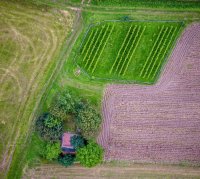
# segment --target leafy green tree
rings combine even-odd
[[[75,135],[70,138],[70,142],[75,149],[77,149],[85,146],[85,141],[83,137],[79,135]]]
[[[74,163],[75,159],[75,156],[73,155],[67,154],[65,155],[60,155],[58,158],[58,162],[62,165],[66,167],[70,166]]]
[[[49,128],[55,127],[56,126],[60,126],[62,122],[60,118],[57,118],[50,114],[49,114],[45,120],[44,121],[44,125]]]
[[[50,108],[50,113],[55,116],[55,117],[60,118],[64,120],[67,118],[67,115],[75,112],[75,108],[76,98],[67,90],[64,91],[56,95],[55,99],[54,99],[52,104]]]
[[[77,160],[81,162],[80,163],[84,166],[89,167],[97,166],[96,165],[102,162],[103,158],[103,148],[93,141],[89,141],[89,142],[86,146],[82,148],[78,148],[77,153]]]
[[[89,106],[88,106],[81,109],[77,113],[75,118],[76,126],[81,129],[81,132],[84,137],[88,139],[90,139],[95,136],[100,126],[101,122],[101,118],[99,114],[98,114],[96,110]]]
[[[36,130],[43,139],[47,141],[51,140],[53,141],[57,140],[62,136],[63,130],[63,122],[55,122],[52,115],[48,113],[45,113],[38,117],[38,118],[36,122]]]
[[[57,159],[59,155],[61,152],[60,142],[56,142],[52,143],[47,143],[46,148],[45,158],[48,160],[50,160]]]

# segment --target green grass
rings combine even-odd
[[[159,0],[92,0],[92,4],[96,5],[105,6],[117,6],[122,7],[127,6],[131,7],[156,8],[163,8],[180,9],[199,9],[200,7],[200,2],[196,0]]]
[[[29,18],[33,17],[37,23],[40,20],[44,21],[36,27],[42,27],[46,29],[56,29],[59,38],[56,50],[51,56],[51,61],[48,65],[44,67],[44,63],[36,78],[33,78],[33,91],[28,90],[26,82],[30,80],[31,74],[37,63],[33,63],[33,61],[19,61],[18,67],[20,71],[19,75],[24,74],[27,80],[22,80],[23,88],[27,93],[22,93],[22,98],[24,94],[29,97],[21,99],[28,99],[23,104],[24,108],[21,108],[21,112],[18,118],[16,118],[20,104],[16,98],[19,89],[15,88],[16,84],[17,83],[10,80],[4,86],[5,92],[11,84],[13,86],[13,90],[3,94],[4,100],[0,102],[0,110],[2,115],[2,119],[9,121],[5,124],[0,124],[0,130],[3,129],[4,141],[8,141],[7,135],[11,136],[10,131],[12,131],[13,123],[17,122],[17,129],[20,133],[20,137],[18,140],[7,177],[8,178],[21,178],[23,166],[27,164],[27,160],[32,167],[36,163],[40,162],[39,154],[36,151],[29,154],[31,147],[37,143],[37,138],[29,136],[32,130],[33,123],[36,116],[47,109],[54,95],[60,90],[67,89],[71,89],[78,95],[86,98],[94,104],[99,111],[101,110],[101,103],[103,91],[106,84],[110,83],[110,81],[100,80],[91,80],[85,73],[75,74],[77,67],[74,63],[74,58],[84,36],[89,24],[103,21],[105,19],[109,20],[116,19],[121,20],[124,16],[128,16],[132,19],[139,20],[168,20],[185,21],[187,25],[195,21],[200,21],[200,14],[195,12],[163,11],[134,11],[113,8],[108,10],[89,6],[83,8],[83,22],[77,22],[78,26],[74,28],[75,34],[69,44],[64,43],[64,39],[68,33],[68,23],[64,21],[60,22],[59,20],[62,16],[59,11],[49,8],[52,7],[62,9],[69,9],[68,3],[60,3],[56,4],[47,0],[38,3],[38,7],[21,3],[9,3],[5,1],[0,3],[1,13],[0,19],[1,21],[1,27],[7,27],[6,22],[10,22],[14,23],[14,27],[20,28],[20,31],[33,40],[34,45],[37,49],[36,54],[42,56],[40,49],[41,50],[46,49],[46,47],[48,40],[39,43],[36,38],[43,38],[46,36],[42,32],[36,29],[34,31],[29,29],[33,26]],[[6,62],[6,57],[10,63],[13,55],[10,51],[8,55],[4,55],[5,59],[1,59],[4,68],[8,67],[9,63]],[[30,48],[24,55],[25,57],[19,59],[33,59],[34,56],[29,56],[33,53],[33,49]],[[22,53],[17,49],[20,45],[15,45],[16,42],[12,43],[14,45],[9,45],[14,51]],[[56,81],[52,81],[52,76],[57,68],[56,74],[58,74]],[[1,46],[3,46],[10,43],[1,42]],[[73,128],[73,126],[66,125],[66,129]],[[53,50],[49,49],[46,54],[50,54]],[[3,143],[1,143],[0,149],[4,149]],[[60,68],[56,67],[61,62]],[[0,174],[0,178],[3,178],[3,174]],[[16,21],[14,17],[19,17]],[[40,6],[41,4],[45,4],[45,6]],[[17,16],[11,15],[17,13]],[[22,16],[23,13],[28,15]],[[48,39],[52,42],[52,38]],[[11,138],[16,135],[14,133]],[[2,34],[6,32],[0,32]],[[38,35],[42,33],[44,35]]]
[[[0,110],[1,114],[0,121],[0,160],[2,163],[3,157],[9,156],[6,164],[10,165],[10,170],[2,169],[0,173],[0,178],[8,174],[8,178],[20,178],[22,169],[26,162],[25,157],[28,141],[30,128],[35,116],[36,110],[37,107],[53,76],[55,69],[60,61],[61,50],[63,51],[62,45],[69,33],[71,29],[73,17],[69,11],[67,17],[61,11],[54,11],[47,7],[39,7],[31,4],[16,2],[0,1],[0,24],[1,28],[0,37],[0,62],[1,68],[0,72],[1,76],[1,93]]]
[[[158,77],[161,68],[166,61],[166,58],[170,51],[182,28],[182,22],[146,21],[109,21],[95,24],[89,27],[78,51],[75,60],[82,70],[88,74],[90,78],[97,79],[103,79],[123,81],[123,80],[128,81],[142,83],[154,83]]]

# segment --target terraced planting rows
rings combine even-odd
[[[76,61],[79,66],[92,77],[103,79],[126,80],[132,81],[153,83],[157,78],[169,52],[179,32],[182,23],[174,22],[136,22],[132,21],[128,22],[119,22],[121,21],[109,22],[99,23],[101,24],[91,25],[82,43],[79,51],[76,57]]]
[[[183,162],[200,163],[200,79],[200,24],[193,24],[185,30],[178,42],[162,74],[160,79],[156,85],[151,86],[129,85],[109,85],[104,93],[103,110],[104,120],[101,133],[98,139],[99,143],[105,148],[105,160],[130,160],[148,162],[163,162],[176,163]],[[148,70],[147,76],[152,71]]]

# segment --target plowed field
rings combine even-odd
[[[185,161],[195,163],[200,163],[200,24],[193,24],[184,31],[175,48],[157,84],[153,86],[125,85],[109,85],[105,91],[103,103],[103,108],[104,122],[102,127],[102,131],[99,137],[99,142],[105,149],[105,160],[130,160],[148,162],[162,162],[177,163]]]

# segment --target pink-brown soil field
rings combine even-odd
[[[104,120],[101,132],[98,138],[98,142],[105,148],[105,160],[130,160],[144,162],[161,162],[178,163],[183,162],[200,163],[200,24],[195,23],[187,27],[179,39],[161,75],[161,77],[156,84],[152,86],[138,85],[108,85],[105,91],[103,102],[103,114]]]

